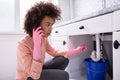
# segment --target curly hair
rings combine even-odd
[[[54,19],[55,20],[60,20],[61,18],[60,14],[61,12],[60,8],[56,6],[49,2],[40,2],[38,3],[37,3],[29,9],[26,15],[25,14],[24,28],[25,32],[31,36],[32,38],[32,30],[35,29],[40,26],[41,21],[42,21],[45,16],[48,16]]]

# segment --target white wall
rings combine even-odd
[[[16,70],[16,48],[18,40],[24,35],[10,34],[0,34],[0,80],[15,80]]]
[[[14,30],[14,24],[15,24],[14,19],[15,11],[14,9],[15,5],[14,7],[15,0],[10,0],[12,1],[6,0],[0,0],[0,32],[13,32]]]

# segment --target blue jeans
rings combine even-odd
[[[69,76],[67,72],[65,71],[64,71],[67,66],[69,62],[68,58],[66,58],[62,56],[58,56],[44,63],[42,73],[41,71],[41,76],[39,80],[69,80]],[[30,76],[27,80],[33,80]]]

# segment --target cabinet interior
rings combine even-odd
[[[96,44],[95,35],[77,35],[73,36],[69,36],[69,43],[70,47],[69,45],[68,49],[72,49],[77,47],[78,46],[82,44],[86,44],[87,48],[87,51],[82,54],[78,54],[73,57],[72,57],[68,60],[70,60],[70,62],[67,69],[65,69],[69,72],[70,76],[71,79],[75,79],[78,80],[76,79],[86,80],[86,72],[84,60],[86,58],[90,58],[91,52],[94,50],[96,50]],[[102,44],[103,42],[103,47],[105,48],[101,48],[103,54],[103,58],[104,58],[108,59],[109,63],[108,64],[107,71],[107,75],[106,79],[107,78],[106,80],[112,80],[113,70],[113,55],[112,51],[113,53],[112,48],[112,33],[103,33],[105,34],[100,34],[101,38],[99,39],[103,39],[101,41]]]

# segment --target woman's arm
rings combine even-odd
[[[67,51],[63,51],[54,49],[49,43],[47,39],[46,44],[46,49],[47,53],[53,56],[63,56],[67,58],[68,58],[68,56]]]
[[[60,55],[66,57],[66,58],[71,57],[75,55],[83,52],[86,51],[87,47],[86,49],[86,45],[82,45],[77,47],[77,48],[69,50],[64,51],[56,50],[50,45],[48,41],[47,42],[47,51],[50,55],[55,56],[59,56]]]
[[[42,70],[42,66],[43,64],[34,60],[32,55],[33,53],[29,50],[28,46],[25,45],[25,43],[19,43],[17,49],[17,70],[19,75],[23,75],[22,74],[21,72],[29,74],[29,77],[32,77],[34,79],[38,79],[40,76]]]

